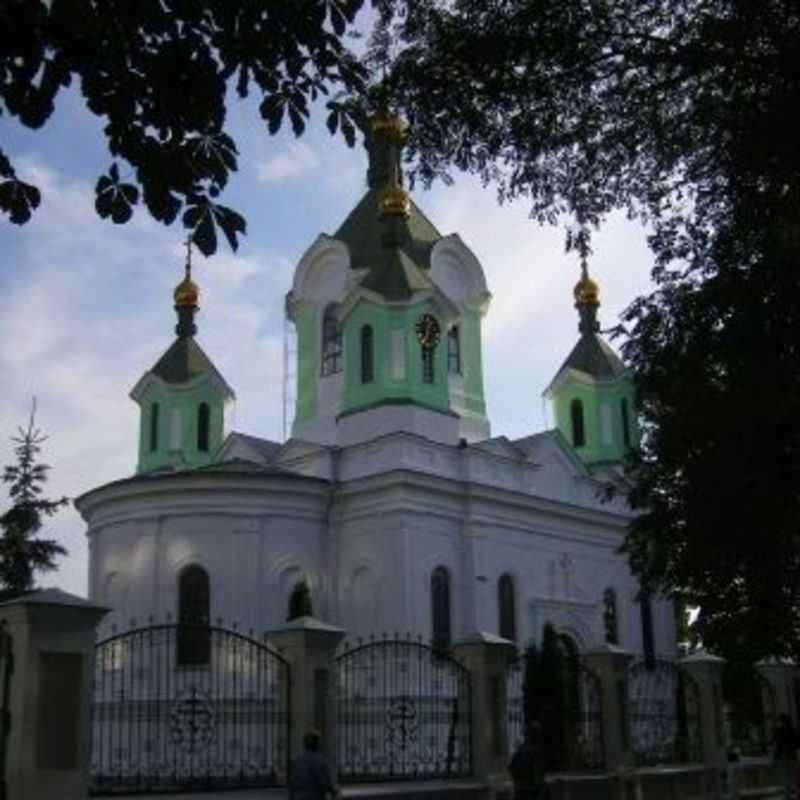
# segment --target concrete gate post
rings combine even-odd
[[[699,692],[703,760],[713,771],[716,792],[719,787],[719,783],[726,767],[727,759],[724,726],[724,706],[721,677],[722,669],[725,660],[702,649],[676,662],[680,669],[696,682]]]
[[[337,761],[336,726],[336,710],[332,688],[331,669],[335,651],[345,634],[343,630],[310,616],[302,616],[267,634],[268,642],[277,649],[290,664],[290,735],[289,740],[290,756],[303,751],[303,735],[310,729],[317,729],[322,734],[322,752],[328,759],[335,776]]]
[[[473,777],[493,785],[507,781],[506,769],[509,758],[509,751],[506,720],[507,716],[507,691],[506,687],[508,666],[516,651],[513,642],[485,632],[477,632],[453,644],[454,657],[469,670],[471,677],[471,742],[473,761]]]
[[[797,699],[795,694],[796,686],[795,682],[798,676],[798,670],[794,662],[770,658],[759,662],[755,665],[758,672],[767,682],[772,690],[775,700],[775,715],[788,714],[794,724],[798,724],[798,714]],[[772,731],[768,731],[768,735],[772,735]]]
[[[633,763],[628,715],[628,666],[632,657],[631,653],[607,642],[581,655],[582,660],[599,678],[601,686],[603,737],[606,770],[612,772],[631,767]]]
[[[109,610],[55,588],[28,593],[0,605],[0,623],[10,638],[11,670],[6,722],[9,726],[5,755],[5,792],[2,796],[9,800],[68,800],[87,797],[90,753],[90,702],[93,676],[95,633],[96,625]]]

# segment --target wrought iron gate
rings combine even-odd
[[[471,680],[468,670],[446,653],[415,640],[398,638],[372,641],[352,649],[347,648],[337,657],[335,690],[338,713],[338,768],[341,781],[385,781],[424,778],[453,778],[470,776],[472,768],[470,704]]]
[[[289,731],[289,669],[286,661],[262,642],[222,628],[171,624],[141,628],[107,638],[96,646],[92,710],[90,771],[92,793],[101,794],[222,787],[267,786],[284,783],[287,775]]]
[[[638,659],[630,664],[628,670],[628,691],[631,744],[637,764],[645,765],[691,761],[697,762],[702,760],[702,743],[699,692],[696,682],[671,662],[656,659],[652,665]]]

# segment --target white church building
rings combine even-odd
[[[176,339],[131,391],[141,411],[137,474],[90,490],[75,502],[87,525],[90,556],[90,599],[114,609],[107,620],[121,628],[155,619],[230,625],[261,634],[285,623],[290,592],[302,580],[309,585],[315,616],[345,629],[350,638],[407,631],[445,645],[480,629],[523,643],[539,640],[548,620],[582,651],[609,640],[634,653],[674,658],[675,636],[671,602],[642,599],[625,557],[617,552],[632,514],[625,501],[621,461],[638,439],[632,381],[623,364],[598,333],[599,291],[584,269],[573,298],[580,322],[577,340],[544,393],[556,427],[515,440],[491,436],[483,389],[481,329],[491,299],[482,265],[457,234],[442,235],[402,188],[400,153],[405,136],[403,121],[388,113],[376,113],[364,137],[369,159],[366,193],[333,235],[320,234],[299,261],[285,305],[297,332],[297,398],[291,439],[279,444],[229,429],[234,392],[195,339],[199,292],[189,273],[175,291]],[[602,491],[610,482],[623,490],[607,501]]]

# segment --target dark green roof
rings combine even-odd
[[[626,366],[608,344],[596,333],[583,333],[579,340],[557,373],[558,376],[565,369],[570,368],[587,374],[597,379],[608,380],[614,379],[626,373]]]
[[[406,299],[414,289],[427,286],[419,271],[429,269],[431,248],[443,236],[412,200],[410,207],[410,216],[407,222],[407,234],[399,245],[387,246],[384,240],[387,222],[380,220],[378,214],[378,202],[382,189],[371,188],[363,197],[333,236],[347,245],[350,253],[352,268],[371,270],[362,285],[379,293],[388,299]]]
[[[151,372],[167,383],[176,384],[183,384],[202,374],[218,373],[212,362],[192,337],[178,337],[152,368]]]
[[[394,247],[383,250],[379,264],[372,268],[360,285],[374,291],[389,300],[405,300],[410,298],[415,290],[422,290],[430,286],[420,268],[401,247]]]

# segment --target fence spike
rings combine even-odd
[[[248,636],[251,638],[253,638],[254,634],[253,629],[252,627],[248,629]]]
[[[130,619],[130,623],[129,623],[131,628],[135,628],[137,625],[137,621],[135,617],[131,617]]]
[[[218,616],[216,620],[216,623],[217,627],[222,627],[222,618]]]
[[[151,613],[148,617],[148,624],[152,626],[154,624],[155,620],[155,618],[153,614]]]
[[[172,619],[172,613],[169,611],[167,611],[165,617],[167,623],[170,623]]]
[[[236,621],[234,621],[232,625],[232,629],[235,631],[238,631],[238,622]]]
[[[357,639],[357,644],[360,646],[363,642],[363,640],[361,636],[358,636]]]

